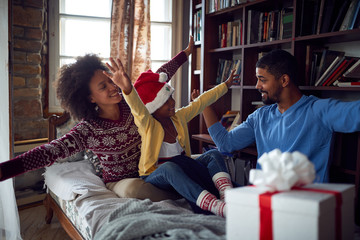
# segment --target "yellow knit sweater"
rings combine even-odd
[[[141,155],[139,165],[139,176],[145,176],[151,174],[157,167],[158,157],[164,136],[164,131],[162,126],[148,111],[142,102],[134,88],[128,95],[124,94],[123,95],[126,101],[129,105],[134,118],[134,122],[138,127],[138,131],[142,138],[141,151]],[[177,110],[174,116],[171,118],[178,132],[177,138],[182,148],[184,149],[187,156],[191,156],[190,139],[188,131],[187,123],[201,112],[208,106],[215,102],[226,93],[228,89],[225,83],[223,83],[205,92],[188,105]]]

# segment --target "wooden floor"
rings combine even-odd
[[[51,224],[45,224],[45,215],[46,213],[45,208],[42,204],[37,206],[21,210],[19,210],[20,225],[21,231],[21,235],[24,240],[68,240],[72,239],[66,234],[58,220],[54,214]]]

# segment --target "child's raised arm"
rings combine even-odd
[[[110,58],[111,64],[111,65],[107,63],[106,64],[109,70],[111,71],[112,75],[105,71],[102,72],[113,81],[126,95],[130,94],[131,91],[133,86],[130,79],[126,73],[120,59],[117,59],[116,61],[112,58]]]

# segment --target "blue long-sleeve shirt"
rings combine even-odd
[[[360,131],[360,101],[347,102],[343,102],[333,99],[320,99],[316,97],[303,95],[300,100],[293,105],[282,114],[279,112],[277,104],[262,107],[248,116],[247,120],[228,133],[225,128],[219,123],[212,125],[208,130],[212,138],[221,152],[230,152],[244,148],[253,143],[256,142],[258,158],[264,153],[272,151],[273,149],[278,148],[283,152],[288,152],[299,151],[307,155],[310,161],[314,163],[317,176],[315,182],[328,182],[329,157],[332,139],[334,132],[351,132]],[[256,168],[260,168],[259,163]]]

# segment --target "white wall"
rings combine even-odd
[[[8,0],[1,0],[0,3],[0,72],[0,85],[1,83],[0,92],[0,162],[3,162],[9,159],[10,155],[9,130],[9,73],[8,68],[9,64],[8,43]],[[19,221],[14,192],[12,179],[0,182],[0,236],[2,236],[6,239],[21,239],[19,225]]]
[[[10,154],[9,149],[10,149],[9,136],[9,86],[8,55],[8,10],[7,6],[8,2],[7,0],[5,1],[0,1],[0,63],[0,85],[1,83],[0,92],[0,153],[0,162],[4,161],[9,159]]]

